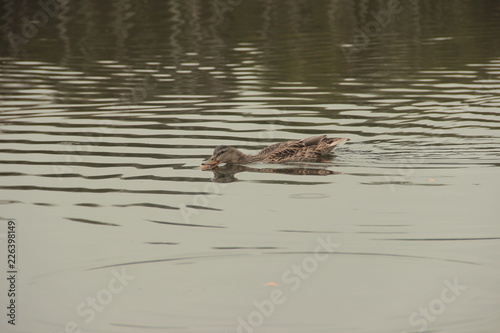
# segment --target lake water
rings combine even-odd
[[[497,332],[500,328],[500,221],[499,217],[500,115],[500,8],[499,1],[250,1],[246,0],[194,1],[46,1],[39,4],[6,0],[0,1],[2,40],[0,50],[0,180],[2,332],[454,332]],[[323,134],[350,139],[334,151],[328,163],[278,165],[258,164],[203,172],[199,167],[217,145],[230,145],[252,154],[272,143]],[[8,324],[7,238],[8,220],[16,225],[16,326]]]

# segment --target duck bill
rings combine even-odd
[[[211,168],[212,168],[218,165],[219,163],[219,161],[214,160],[211,158],[207,160],[202,163],[202,166],[207,166]]]

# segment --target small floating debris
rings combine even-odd
[[[298,199],[318,199],[325,198],[329,197],[329,195],[324,193],[300,193],[296,194],[292,194],[288,196],[291,198]]]
[[[202,164],[200,167],[201,170],[204,171],[212,169],[212,165],[206,164]]]

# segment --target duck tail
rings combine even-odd
[[[322,154],[325,155],[331,152],[336,146],[341,144],[349,140],[350,139],[344,138],[325,138],[320,143]]]

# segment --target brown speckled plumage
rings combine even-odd
[[[320,160],[322,156],[326,155],[331,152],[335,146],[348,140],[344,138],[327,138],[326,135],[322,135],[303,139],[288,141],[274,144],[262,150],[256,155],[247,155],[235,148],[228,146],[220,146],[216,147],[212,156],[202,164],[214,166],[220,163],[237,164],[245,164],[255,162],[280,163],[291,162],[312,162]]]

